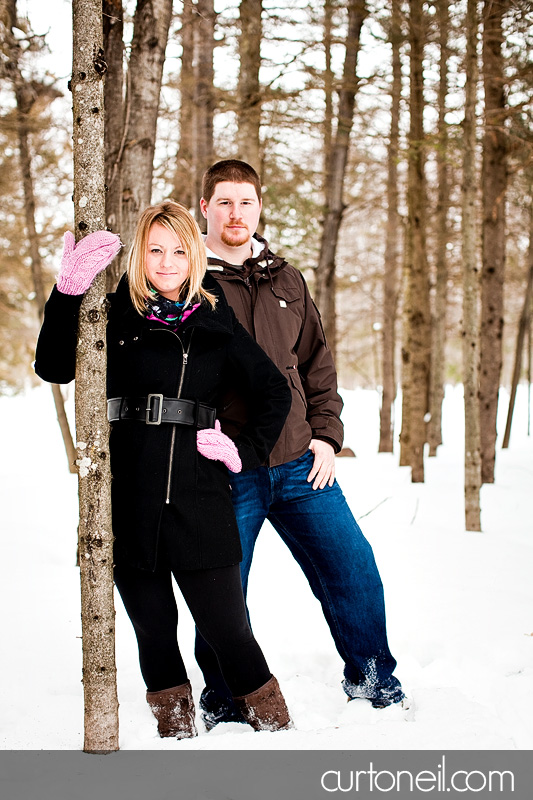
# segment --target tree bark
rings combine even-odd
[[[401,388],[402,402],[401,406],[402,414],[401,421],[399,466],[411,466],[411,435],[410,431],[412,419],[411,410],[411,397],[414,390],[411,375],[411,359],[408,347],[408,338],[409,320],[412,312],[411,307],[411,295],[410,266],[412,262],[413,238],[411,227],[408,223],[405,228],[403,261],[402,268],[402,287],[403,305],[402,328],[401,365]]]
[[[11,0],[2,10],[1,18],[6,28],[6,37],[10,38],[9,51],[9,73],[13,82],[17,108],[16,113],[19,154],[23,188],[25,222],[29,245],[30,266],[38,318],[42,323],[45,301],[45,291],[39,241],[35,219],[36,207],[30,141],[31,126],[29,122],[30,114],[36,100],[44,98],[52,100],[61,94],[50,86],[33,83],[31,87],[25,82],[19,66],[19,48],[13,36],[13,28],[16,23],[17,11],[16,0]],[[63,394],[58,384],[51,387],[58,421],[67,457],[69,471],[74,474],[77,470],[75,466],[76,452],[65,409]]]
[[[531,305],[533,294],[533,204],[530,208],[530,214],[528,258],[528,274],[526,288],[522,310],[519,322],[517,337],[515,356],[508,413],[502,445],[502,449],[508,448],[510,439],[511,428],[517,389],[520,377],[522,361],[523,347],[531,317]]]
[[[138,0],[134,20],[134,29],[128,70],[126,100],[126,112],[128,123],[126,130],[124,151],[122,155],[122,215],[121,238],[127,251],[130,247],[139,215],[151,202],[152,183],[156,133],[164,61],[172,12],[172,0]]]
[[[507,142],[504,126],[506,108],[502,22],[509,5],[509,0],[485,0],[483,8],[483,76],[485,92],[485,125],[483,147],[482,183],[483,204],[481,304],[481,351],[480,406],[482,476],[483,483],[493,483],[495,470],[496,424],[498,397],[502,363],[503,311],[503,292],[505,261],[505,237],[506,227],[505,210],[507,179]]]
[[[107,69],[104,85],[105,124],[104,131],[106,200],[105,207],[107,228],[120,235],[122,226],[122,182],[121,159],[124,142],[124,77],[123,60],[124,56],[123,33],[123,9],[122,0],[103,0],[103,26],[104,50]],[[106,270],[107,292],[113,292],[123,271],[122,251]]]
[[[215,42],[214,37],[216,14],[214,10],[214,0],[197,0],[195,26],[195,60],[196,64],[195,77],[194,108],[194,167],[196,182],[196,194],[194,207],[198,208],[201,192],[201,183],[203,174],[213,161],[213,121],[215,104],[213,87],[214,79],[214,72],[213,63]]]
[[[478,74],[477,36],[478,32],[477,0],[467,0],[466,29],[467,45],[465,65],[466,80],[465,89],[465,115],[463,125],[462,229],[463,291],[463,376],[465,423],[464,489],[465,499],[465,528],[470,531],[481,531],[480,491],[481,487],[481,456],[479,394],[479,361],[480,357],[479,318],[480,284],[478,263],[476,197],[478,185],[476,163],[476,109]]]
[[[430,385],[430,418],[427,431],[429,448],[429,456],[436,456],[438,447],[442,442],[442,405],[444,401],[446,325],[448,270],[448,254],[447,247],[449,235],[448,226],[450,185],[448,159],[448,136],[446,118],[446,104],[448,92],[448,68],[449,48],[448,44],[450,17],[448,0],[443,0],[436,4],[439,32],[440,60],[440,75],[438,93],[437,170],[438,196],[436,212],[436,256],[435,293],[431,327],[432,343]]]
[[[240,29],[239,48],[240,68],[237,95],[237,106],[238,132],[237,137],[238,157],[253,166],[256,171],[261,174],[260,128],[261,118],[261,95],[259,79],[261,60],[260,50],[262,35],[262,0],[241,0],[239,8]]]
[[[324,84],[324,110],[323,133],[324,152],[323,165],[323,186],[324,198],[326,197],[327,187],[330,180],[333,138],[333,120],[334,116],[333,103],[333,98],[335,79],[332,63],[333,25],[333,0],[324,0],[324,6],[323,43],[325,59]]]
[[[395,362],[396,340],[396,321],[398,301],[399,246],[400,234],[398,175],[400,107],[402,84],[400,51],[402,41],[400,0],[392,0],[392,5],[389,41],[392,47],[391,125],[387,159],[388,174],[387,179],[387,214],[385,258],[383,286],[382,341],[382,393],[380,415],[380,429],[379,452],[393,452],[394,425],[393,420],[393,406],[396,396]]]
[[[181,17],[181,38],[182,50],[180,80],[180,101],[179,124],[180,134],[174,183],[174,195],[177,200],[191,210],[195,217],[199,217],[199,198],[196,198],[196,188],[197,184],[194,167],[194,86],[195,82],[193,62],[194,56],[194,29],[195,17],[192,2],[185,2],[183,6]]]
[[[410,262],[408,266],[408,293],[406,341],[404,346],[409,362],[410,393],[409,400],[410,415],[409,428],[410,443],[409,447],[412,482],[424,482],[424,446],[426,439],[426,416],[428,409],[430,366],[430,335],[429,280],[426,247],[426,195],[423,114],[424,109],[422,64],[424,51],[425,29],[422,0],[413,0],[410,4],[409,26],[410,46],[410,115],[408,181],[408,222],[410,245]]]
[[[336,252],[340,227],[345,207],[343,198],[345,175],[348,158],[356,91],[358,84],[356,70],[361,28],[368,11],[365,1],[360,0],[348,0],[348,25],[345,43],[345,55],[342,84],[339,96],[337,126],[325,191],[325,210],[319,257],[315,275],[315,300],[321,312],[327,340],[334,356],[336,344],[335,286]]]
[[[100,273],[85,296],[80,313],[76,373],[76,420],[79,484],[79,553],[81,585],[82,620],[85,751],[99,753],[118,750],[118,707],[114,642],[115,616],[113,601],[113,545],[110,491],[111,482],[106,409],[106,310],[105,273]],[[104,166],[104,114],[103,75],[106,68],[103,49],[102,0],[73,0],[73,66],[71,86],[73,98],[73,136],[75,229],[77,239],[103,227],[105,221]]]

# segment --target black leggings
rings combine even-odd
[[[249,627],[242,591],[239,564],[220,568],[191,571],[172,571],[167,567],[158,567],[154,573],[127,566],[115,567],[115,582],[137,637],[141,671],[148,691],[158,691],[185,683],[188,679],[177,641],[178,613],[172,585],[172,573],[177,582],[198,629],[216,653],[223,676],[233,696],[244,696],[265,684],[271,677],[265,658]]]

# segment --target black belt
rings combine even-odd
[[[107,404],[108,421],[113,422],[124,420],[135,420],[143,422],[148,425],[159,425],[163,423],[181,424],[194,427],[199,429],[214,428],[216,416],[216,409],[195,401],[163,397],[163,394],[150,394],[144,397],[123,397],[108,399]]]

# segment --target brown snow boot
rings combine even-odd
[[[182,685],[159,691],[146,693],[146,698],[158,723],[158,731],[161,738],[174,737],[178,739],[197,737],[197,730],[195,726],[195,712],[190,681]]]
[[[250,694],[240,697],[234,697],[235,704],[245,719],[255,731],[273,731],[284,730],[294,727],[276,677],[272,676],[267,683]]]

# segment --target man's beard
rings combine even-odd
[[[250,237],[248,229],[243,223],[239,223],[242,225],[242,229],[238,235],[236,231],[233,231],[233,235],[229,236],[226,232],[226,227],[223,228],[221,235],[221,239],[224,244],[231,247],[239,247],[243,245],[248,241]]]

